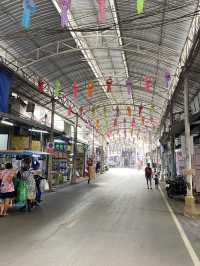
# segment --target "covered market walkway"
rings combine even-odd
[[[190,255],[172,218],[162,198],[159,190],[147,190],[143,172],[130,169],[113,169],[88,186],[85,182],[77,186],[69,186],[60,190],[59,192],[48,195],[45,201],[40,208],[35,210],[31,213],[20,214],[14,211],[10,217],[0,220],[1,237],[0,238],[0,262],[1,266],[24,266],[28,265],[35,266],[45,265],[52,266],[87,266],[91,265],[100,266],[108,265],[119,266],[125,265],[130,266],[136,265],[145,266],[154,266],[158,265],[169,266],[191,266],[200,264],[193,264]]]
[[[200,227],[198,205],[200,197],[200,15],[200,0],[0,0],[0,217],[0,266],[7,266],[108,266],[200,266]],[[160,181],[167,180],[171,193],[175,199],[178,193],[183,201],[170,200],[170,206],[166,200],[164,189],[147,190],[144,177],[144,168],[148,163],[151,167],[149,178],[157,176]],[[20,205],[29,211],[20,212],[13,209],[13,202],[15,207]],[[40,206],[40,199],[44,193],[45,199]],[[89,182],[97,174],[98,178]]]

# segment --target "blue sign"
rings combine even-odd
[[[0,112],[8,112],[8,108],[9,98],[11,83],[11,78],[9,74],[2,70],[0,70]]]

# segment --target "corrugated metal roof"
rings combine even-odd
[[[109,124],[113,124],[116,105],[120,106],[122,115],[120,121],[122,125],[125,116],[130,123],[132,118],[127,117],[126,109],[128,105],[135,107],[134,116],[139,127],[140,124],[138,112],[138,106],[143,102],[145,109],[144,114],[147,127],[152,127],[149,117],[154,116],[155,126],[159,125],[165,104],[169,98],[169,92],[165,85],[164,73],[169,72],[173,78],[188,32],[198,1],[187,0],[162,0],[156,1],[146,0],[144,14],[136,15],[135,1],[106,0],[106,7],[107,23],[103,25],[98,25],[98,8],[95,0],[73,0],[70,12],[70,30],[62,30],[60,24],[60,16],[56,6],[56,1],[36,0],[37,10],[33,16],[30,31],[24,32],[21,25],[22,9],[22,0],[13,1],[7,0],[2,0],[0,4],[0,46],[9,51],[20,63],[24,71],[30,71],[46,79],[52,86],[58,78],[61,82],[63,91],[77,107],[83,106],[89,111],[94,104],[97,108],[97,117],[103,121],[105,106],[110,116]],[[143,80],[145,75],[151,76],[155,82],[154,91],[146,92],[143,87]],[[88,99],[86,95],[86,87],[89,80],[95,80],[95,91],[92,98]],[[75,79],[78,81],[80,90],[77,99],[72,98],[72,84]],[[113,80],[113,89],[111,94],[106,93],[105,83],[110,75]],[[127,77],[133,81],[133,97],[129,96],[126,86]],[[95,66],[98,73],[94,73]],[[152,106],[156,107],[152,113]]]

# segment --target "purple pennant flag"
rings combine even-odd
[[[71,0],[60,0],[59,3],[59,4],[61,11],[61,24],[62,28],[67,27],[69,22],[68,13],[69,10],[71,5]]]
[[[166,88],[169,88],[171,80],[171,76],[169,72],[166,72],[165,75],[165,84]]]
[[[132,94],[133,88],[133,84],[131,80],[129,78],[126,82],[126,84],[128,91],[128,95],[131,96]]]

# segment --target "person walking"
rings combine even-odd
[[[27,201],[25,205],[20,209],[23,209],[27,207],[28,211],[30,212],[34,205],[34,204],[36,197],[36,183],[33,174],[32,170],[30,168],[30,164],[29,157],[26,161],[25,159],[24,166],[22,168],[22,173],[21,175],[23,182],[24,180],[27,186]]]
[[[152,170],[149,163],[147,163],[147,167],[145,169],[145,176],[147,183],[147,188],[150,189],[148,188],[152,189]]]

